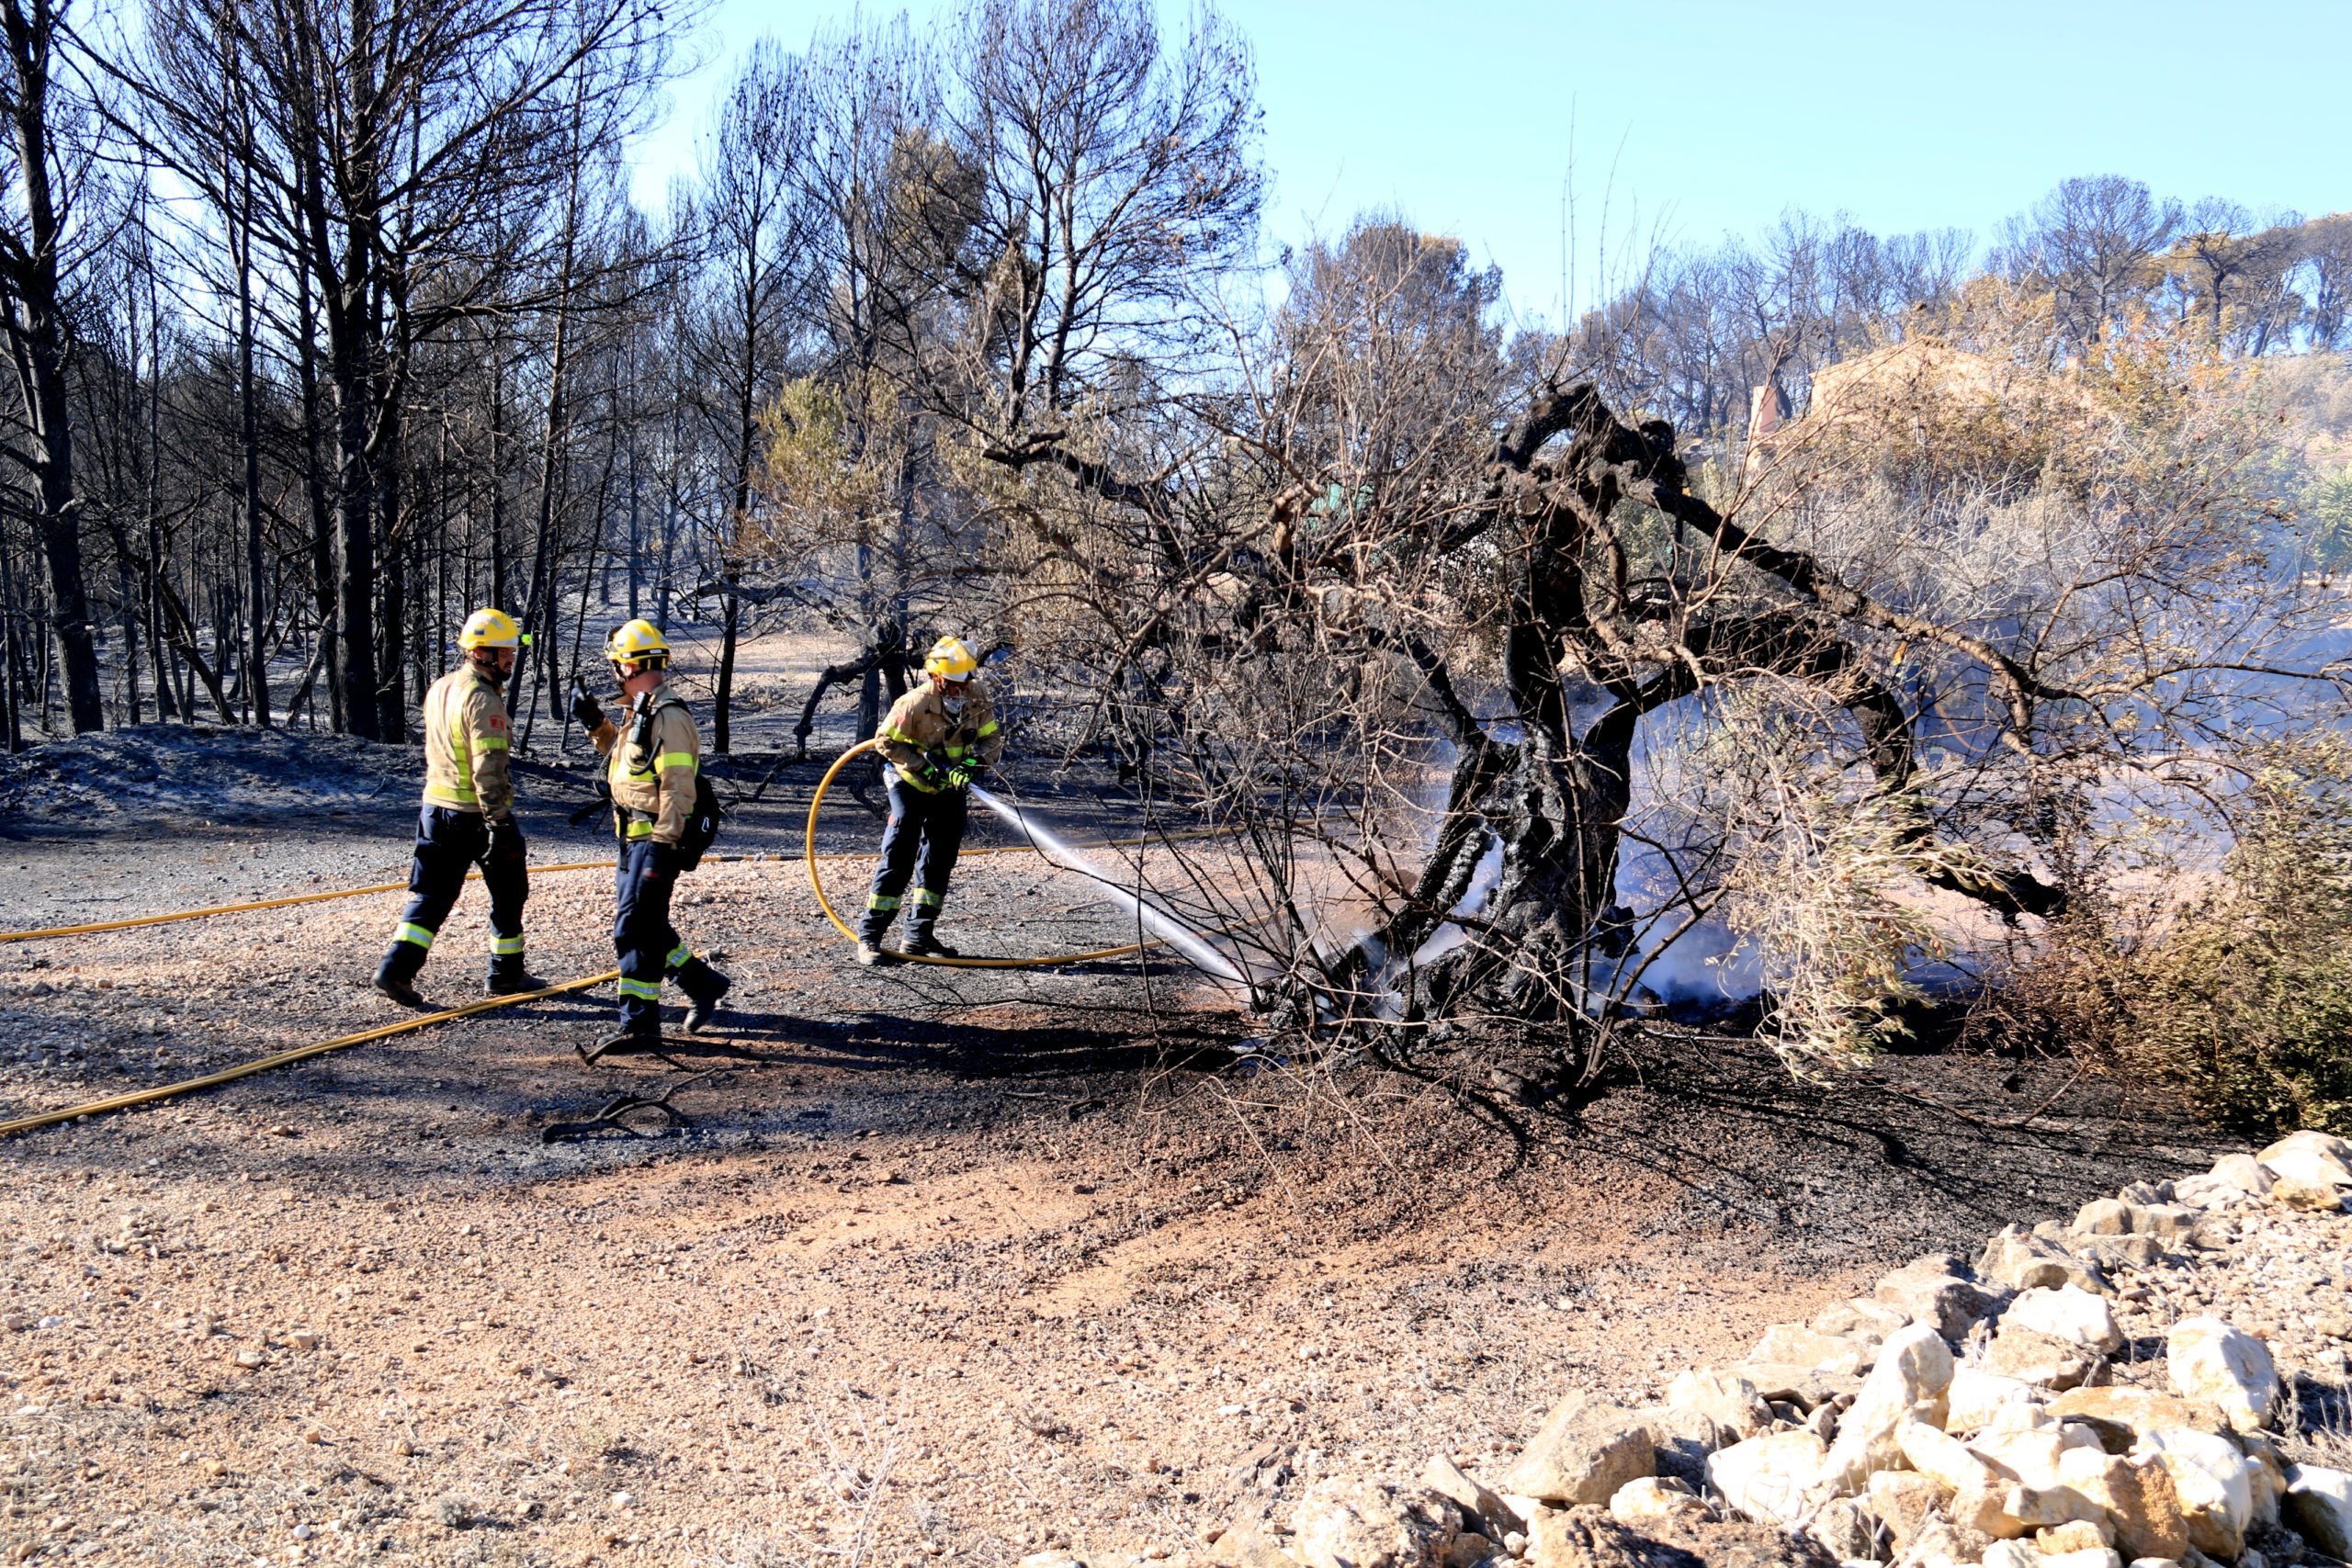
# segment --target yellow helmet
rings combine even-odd
[[[978,669],[978,662],[961,640],[952,636],[939,638],[930,650],[924,664],[925,672],[944,675],[951,681],[960,682],[969,678]]]
[[[465,623],[458,639],[459,648],[469,650],[480,648],[506,649],[517,648],[523,640],[517,624],[511,616],[495,608],[482,608],[473,613]]]
[[[608,637],[605,650],[606,658],[616,664],[624,662],[635,664],[641,669],[664,667],[669,660],[670,650],[662,633],[651,623],[641,618],[632,620],[615,629]]]

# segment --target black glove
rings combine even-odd
[[[667,879],[676,876],[678,868],[678,852],[675,846],[657,840],[649,842],[644,858],[642,876],[654,879]]]
[[[516,821],[511,814],[492,820],[491,827],[492,850],[495,853],[520,856],[526,852],[526,844]]]
[[[594,698],[575,680],[571,713],[572,716],[586,729],[594,731],[605,722],[604,711]]]
[[[916,773],[915,781],[927,790],[937,791],[947,787],[950,776],[934,762],[926,760]]]
[[[958,788],[966,787],[972,784],[983,770],[985,765],[977,760],[967,758],[954,764],[948,771],[946,775],[950,784]]]

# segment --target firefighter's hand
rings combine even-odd
[[[984,770],[984,765],[975,759],[967,759],[953,765],[947,772],[948,782],[955,787],[961,788],[970,785]]]
[[[605,715],[596,700],[582,687],[575,685],[571,711],[573,717],[586,729],[593,732],[605,724]]]
[[[926,761],[919,771],[917,776],[918,782],[927,789],[936,791],[948,786],[950,775],[934,762]]]
[[[678,852],[676,846],[659,840],[650,840],[644,854],[642,876],[649,879],[664,880],[674,878],[678,871]]]
[[[526,842],[515,818],[510,814],[492,819],[491,826],[492,847],[494,852],[520,855],[526,852]]]

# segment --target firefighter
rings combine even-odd
[[[925,680],[893,704],[879,737],[890,810],[859,937],[857,962],[867,966],[885,961],[882,939],[904,901],[906,908],[904,953],[955,958],[956,951],[939,941],[935,930],[966,828],[967,787],[983,770],[995,764],[1002,747],[1000,727],[984,687],[975,677],[978,664],[962,640],[948,636],[936,641],[924,662]],[[910,899],[905,897],[910,880],[920,880]]]
[[[585,691],[577,692],[571,710],[608,761],[607,774],[619,844],[614,940],[620,967],[621,1030],[602,1043],[605,1049],[657,1044],[660,1040],[660,997],[664,976],[675,980],[691,1003],[684,1027],[690,1034],[707,1027],[732,982],[693,953],[670,923],[681,840],[695,801],[699,738],[684,702],[663,688],[670,652],[662,633],[647,620],[635,619],[613,631],[605,650],[629,709],[617,728]]]
[[[502,691],[514,666],[521,639],[515,621],[499,610],[484,607],[469,617],[458,635],[465,663],[430,686],[422,705],[426,773],[409,886],[412,896],[398,931],[373,979],[376,991],[412,1009],[427,1005],[413,985],[442,925],[462,890],[469,868],[479,863],[491,900],[492,949],[485,989],[493,997],[544,989],[547,983],[526,970],[522,912],[528,895],[526,843],[513,815],[514,793],[508,767],[509,719]]]

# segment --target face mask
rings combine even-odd
[[[959,716],[963,710],[966,699],[960,696],[942,695],[942,705],[944,709],[949,716]]]

